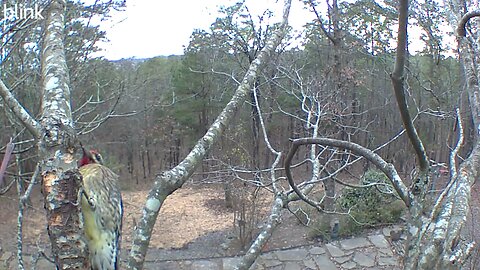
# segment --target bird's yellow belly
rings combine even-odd
[[[84,228],[85,234],[89,241],[90,242],[96,242],[100,240],[100,237],[101,233],[96,223],[95,212],[92,210],[90,205],[87,200],[83,195],[82,198],[82,203],[81,201],[82,210],[84,221]]]

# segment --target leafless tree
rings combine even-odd
[[[134,233],[133,244],[128,262],[128,269],[141,269],[145,258],[153,228],[160,209],[165,199],[172,193],[183,185],[193,173],[207,153],[223,133],[228,124],[235,115],[247,97],[254,82],[258,71],[269,59],[277,46],[285,34],[287,27],[287,23],[291,2],[290,0],[285,0],[283,19],[279,28],[261,51],[256,58],[250,65],[240,85],[232,98],[202,138],[197,143],[189,154],[176,166],[170,170],[164,172],[158,176],[155,180],[154,186],[149,194],[140,220]]]
[[[406,55],[408,16],[408,0],[400,0],[399,11],[399,24],[397,42],[397,51],[395,65],[391,77],[393,87],[402,121],[409,140],[415,152],[418,166],[418,171],[413,179],[413,183],[408,187],[398,173],[394,166],[373,151],[352,142],[326,138],[307,138],[295,139],[285,161],[286,176],[300,198],[313,205],[318,207],[318,202],[310,200],[301,190],[296,189],[291,172],[291,159],[301,145],[315,144],[345,149],[363,157],[378,167],[389,179],[400,197],[404,202],[408,209],[406,253],[405,254],[404,269],[459,269],[471,253],[475,244],[461,238],[461,232],[466,220],[469,206],[471,187],[474,181],[478,177],[476,168],[479,162],[479,143],[477,139],[472,150],[465,160],[457,167],[456,163],[458,150],[463,142],[463,128],[460,114],[457,109],[459,138],[455,147],[450,155],[450,180],[442,193],[434,199],[431,193],[431,185],[432,177],[430,171],[431,166],[424,146],[416,130],[409,112],[404,87],[404,70]],[[476,14],[470,12],[461,21],[458,16],[453,20],[454,24],[460,22],[459,30],[460,34],[459,40],[460,46],[460,54],[464,61],[467,75],[467,92],[470,98],[470,107],[472,112],[478,112],[479,106],[477,97],[478,93],[477,67],[472,57],[477,57],[473,49],[477,47],[472,39],[465,38],[465,23]],[[452,14],[461,14],[460,9],[452,10]],[[474,113],[474,122],[478,123],[477,114]],[[459,7],[451,3],[451,7]]]
[[[28,130],[38,143],[38,149],[41,159],[41,172],[43,179],[42,186],[45,197],[45,207],[47,211],[48,229],[56,264],[59,269],[85,268],[87,265],[86,246],[82,239],[81,220],[78,204],[78,195],[81,179],[77,169],[74,155],[76,138],[71,113],[69,80],[62,37],[63,33],[64,19],[63,14],[66,2],[62,1],[51,1],[46,16],[46,27],[43,42],[42,65],[42,117],[37,120],[24,109],[3,82],[0,82],[0,94],[7,105]],[[20,200],[22,204],[25,200]]]
[[[36,119],[22,106],[4,83],[0,82],[0,93],[5,103],[38,142],[38,148],[41,164],[42,186],[47,214],[49,234],[56,266],[60,269],[86,268],[88,263],[86,255],[86,246],[82,238],[81,219],[78,204],[81,179],[76,168],[75,155],[77,141],[70,101],[71,97],[70,85],[63,41],[63,34],[65,1],[57,0],[50,3],[46,15],[46,26],[43,43],[42,66],[43,93],[40,119]],[[291,1],[285,1],[284,17],[280,27],[251,64],[236,93],[211,127],[186,158],[176,167],[163,173],[157,178],[146,202],[143,214],[135,233],[128,267],[132,269],[141,269],[158,212],[165,198],[174,191],[181,187],[201,162],[206,153],[212,148],[248,95],[259,68],[266,63],[285,34]]]
[[[285,161],[286,174],[292,189],[285,191],[278,185],[277,171],[282,154],[269,143],[258,100],[253,102],[267,147],[274,160],[271,164],[269,182],[272,186],[274,197],[269,218],[239,265],[239,269],[248,269],[259,255],[263,247],[279,223],[280,212],[293,200],[301,199],[322,210],[321,203],[308,198],[308,192],[319,179],[320,166],[316,146],[311,147],[310,156],[313,168],[312,178],[299,185],[295,184],[291,171],[292,157],[300,146],[308,144],[348,151],[373,163],[387,175],[396,191],[409,210],[405,269],[458,269],[469,255],[474,245],[461,240],[460,233],[468,212],[468,204],[470,197],[470,187],[478,175],[477,170],[480,160],[480,143],[477,134],[473,149],[465,160],[457,166],[457,152],[462,143],[463,131],[460,113],[457,111],[460,138],[450,156],[451,179],[444,192],[436,198],[431,198],[430,187],[431,180],[429,160],[409,113],[404,88],[404,69],[406,55],[408,0],[400,0],[398,40],[395,66],[391,76],[392,83],[405,131],[415,151],[419,170],[411,186],[407,186],[394,167],[373,151],[352,142],[320,137],[318,121],[321,116],[321,97],[303,91],[301,99],[310,101],[302,103],[312,137],[295,139]],[[0,81],[0,95],[4,102],[37,142],[39,156],[41,160],[38,171],[42,176],[42,185],[47,213],[49,235],[56,264],[59,269],[85,268],[88,264],[86,246],[82,239],[81,218],[77,203],[81,180],[76,168],[75,155],[77,140],[75,121],[72,115],[70,85],[63,41],[63,33],[65,1],[55,0],[50,3],[47,13],[42,55],[42,96],[41,116],[38,120],[28,112],[4,83]],[[275,32],[249,66],[233,97],[204,135],[185,158],[175,167],[157,176],[145,203],[142,215],[134,232],[133,243],[127,265],[129,269],[142,269],[155,222],[165,199],[186,182],[223,133],[249,95],[260,69],[269,61],[287,31],[287,20],[292,0],[285,0],[282,22]],[[448,3],[453,25],[459,23],[459,50],[468,80],[466,87],[476,129],[479,125],[478,80],[476,33],[465,25],[479,12],[469,13],[463,18],[458,15],[463,13],[462,3]],[[31,185],[21,197],[19,220],[21,225],[23,204],[35,182],[33,178]],[[96,126],[104,122],[104,117],[91,121]],[[20,253],[19,258],[20,269],[22,264]]]

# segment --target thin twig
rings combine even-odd
[[[328,31],[325,27],[321,18],[320,15],[316,9],[316,5],[314,4],[312,0],[310,0],[309,3],[313,10],[316,16],[319,23],[321,29],[327,38],[335,45],[338,43],[337,39],[334,38]]]
[[[378,167],[389,179],[397,192],[408,208],[411,205],[412,195],[400,177],[398,173],[392,164],[388,163],[377,154],[370,150],[360,145],[351,142],[325,138],[302,138],[293,140],[292,145],[285,159],[284,166],[287,179],[292,188],[302,200],[307,199],[306,202],[317,208],[316,203],[308,199],[300,192],[295,184],[291,173],[290,164],[300,145],[315,144],[326,145],[350,150],[354,153],[362,156]]]

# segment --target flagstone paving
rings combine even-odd
[[[403,237],[398,241],[398,235],[402,233],[400,227],[395,226],[377,231],[365,236],[335,241],[320,246],[312,245],[280,250],[269,251],[260,256],[250,270],[348,270],[352,269],[385,270],[401,270],[401,250],[399,250]],[[146,260],[144,269],[159,270],[234,270],[242,257],[223,257],[179,260],[166,261],[161,259],[161,250],[150,253]],[[13,252],[4,252],[0,258],[0,270],[10,269],[15,263]],[[44,259],[40,259],[37,264],[37,269],[52,269],[53,265]],[[27,263],[31,258],[26,256]]]
[[[361,269],[394,270],[401,269],[400,258],[395,250],[390,234],[391,230],[399,230],[398,226],[381,230],[364,237],[353,238],[334,241],[322,246],[316,246],[312,245],[283,250],[279,250],[267,252],[261,255],[250,269],[253,270],[338,270]],[[191,260],[173,261],[147,261],[145,265],[145,269],[183,270],[200,270],[204,269],[213,270],[233,270],[242,257],[228,257],[226,258],[218,258]],[[398,246],[397,242],[394,246]]]

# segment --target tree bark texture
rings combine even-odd
[[[32,134],[37,143],[39,155],[41,159],[42,191],[44,198],[48,227],[48,233],[51,241],[52,251],[57,269],[88,269],[87,248],[83,239],[82,220],[78,202],[81,185],[81,177],[77,169],[75,155],[75,148],[76,136],[73,123],[70,102],[69,73],[65,58],[64,45],[64,16],[66,4],[65,0],[54,0],[48,5],[45,23],[45,30],[41,55],[42,94],[41,107],[41,118],[37,121],[20,103],[4,83],[0,80],[0,95],[12,112]]]
[[[81,178],[78,172],[74,154],[76,137],[73,124],[70,103],[70,94],[68,70],[66,62],[63,41],[65,1],[57,0],[50,3],[46,19],[46,25],[42,53],[42,67],[43,93],[41,110],[42,114],[40,121],[41,127],[41,136],[38,142],[39,153],[42,160],[42,188],[47,214],[48,230],[57,269],[84,269],[88,268],[87,250],[83,237],[81,213],[79,209],[79,193],[81,186]]]
[[[460,269],[475,247],[475,243],[461,240],[461,232],[464,227],[468,215],[471,196],[471,187],[479,175],[478,170],[480,163],[480,144],[478,140],[480,117],[479,82],[477,77],[478,71],[478,53],[477,45],[472,37],[466,37],[465,23],[473,17],[478,16],[475,12],[466,14],[462,19],[461,15],[465,6],[464,1],[450,1],[445,3],[448,8],[451,27],[458,30],[459,57],[464,66],[466,81],[466,89],[473,121],[477,135],[472,150],[463,163],[461,163],[457,173],[451,173],[451,178],[444,196],[440,196],[437,200],[430,216],[422,216],[419,212],[416,219],[411,221],[408,228],[409,240],[406,252],[405,269]],[[417,206],[423,203],[418,197],[416,201]]]

